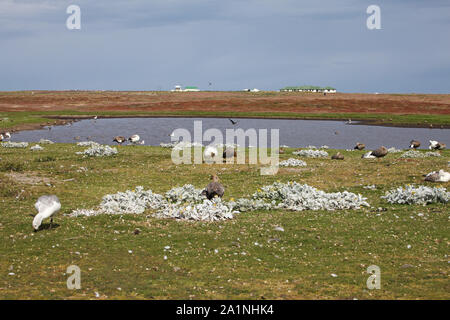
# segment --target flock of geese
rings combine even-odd
[[[50,218],[50,223],[49,227],[53,228],[53,217],[61,209],[61,204],[59,198],[55,195],[45,195],[38,198],[35,207],[38,212],[34,217],[32,224],[35,231],[39,230],[44,219]],[[211,175],[211,181],[201,193],[209,200],[215,197],[222,197],[225,191],[224,187],[219,181],[218,175]],[[431,172],[425,176],[425,181],[437,182],[442,181],[450,181],[450,173],[441,170],[438,172]],[[135,134],[127,139],[123,136],[117,136],[113,138],[113,142],[115,142],[120,146],[127,141],[134,145],[140,144],[143,145],[146,141],[140,139],[139,135]],[[388,154],[388,149],[382,146],[377,149],[366,153],[361,158],[382,158]],[[447,144],[433,140],[429,140],[429,150],[444,150]],[[228,158],[237,157],[236,149],[228,147],[224,150],[222,155],[224,159]],[[10,132],[0,133],[0,142],[11,138]],[[421,145],[420,141],[412,140],[409,146],[412,149],[417,149]],[[353,149],[362,151],[366,148],[365,144],[358,142]],[[334,160],[344,160],[344,156],[339,152],[330,157]],[[218,155],[217,149],[208,151],[210,157],[214,157]],[[238,121],[229,120],[234,126]],[[280,153],[285,153],[281,147]]]
[[[388,152],[387,148],[383,146],[382,146],[377,149],[369,152],[368,152],[361,157],[364,158],[380,158],[386,156]],[[446,148],[446,144],[444,143],[433,140],[429,140],[429,149],[432,150],[442,150]],[[421,144],[420,141],[416,140],[411,140],[410,145],[410,149],[415,149],[419,148]],[[365,148],[365,144],[358,142],[354,148],[356,150],[364,150]],[[341,154],[342,158],[343,160],[343,156]]]
[[[114,137],[113,142],[115,142],[120,146],[127,141],[128,141],[132,144],[135,145],[139,144],[144,146],[145,142],[144,140],[140,141],[140,136],[136,134],[134,135],[133,135],[127,139],[126,138],[122,136],[118,136]]]

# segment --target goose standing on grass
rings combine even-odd
[[[364,149],[365,149],[365,144],[358,142],[354,148],[356,150],[360,150],[360,151]]]
[[[237,153],[235,148],[227,147],[223,152],[223,157],[224,159],[236,157],[237,155]]]
[[[207,146],[204,151],[203,155],[204,157],[204,161],[206,162],[210,162],[214,160],[219,154],[218,150],[216,147],[212,146]]]
[[[34,218],[32,224],[33,228],[37,231],[41,225],[43,220],[50,217],[50,229],[53,225],[53,216],[59,211],[61,207],[61,203],[56,195],[45,195],[38,198],[37,202],[35,203],[35,207],[38,213]]]
[[[371,152],[371,155],[377,157],[375,158],[380,158],[386,156],[388,152],[387,148],[386,148],[383,146],[381,146],[381,147]]]
[[[370,151],[363,155],[362,158],[369,159],[379,158],[383,157],[387,155],[388,151],[384,146],[381,147],[373,151]]]
[[[126,140],[126,138],[122,136],[116,136],[115,138],[114,136],[113,142],[119,143],[118,144],[120,147]]]
[[[445,170],[441,170],[438,172],[432,172],[426,175],[425,177],[425,181],[434,182],[449,182],[450,180],[450,173],[443,171]]]
[[[344,160],[344,156],[339,152],[335,154],[331,157],[331,159],[336,160]]]
[[[411,140],[410,144],[410,148],[416,149],[420,147],[421,143],[419,141],[415,140]]]
[[[442,150],[446,148],[446,144],[441,142],[430,140],[428,141],[430,142],[429,149],[432,150]]]
[[[139,141],[140,140],[140,136],[136,134],[134,135],[132,135],[128,140],[133,144],[137,144]]]
[[[211,176],[211,180],[212,180],[203,191],[201,194],[204,195],[210,200],[216,196],[222,198],[223,195],[225,190],[221,183],[219,181],[219,177],[215,174]]]

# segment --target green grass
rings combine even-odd
[[[411,206],[391,205],[380,198],[387,190],[410,183],[424,184],[422,174],[447,167],[450,151],[444,150],[441,158],[398,159],[399,154],[389,154],[386,158],[373,161],[360,159],[362,152],[342,152],[346,158],[343,162],[327,159],[305,159],[307,168],[281,168],[276,176],[260,176],[258,165],[175,165],[171,163],[170,150],[157,147],[120,147],[118,155],[110,158],[85,159],[74,153],[84,149],[70,144],[53,144],[39,152],[23,149],[0,148],[1,167],[0,174],[0,299],[94,299],[97,291],[103,299],[295,299],[450,299],[450,284],[448,278],[448,205]],[[161,194],[173,187],[189,183],[199,188],[207,185],[209,173],[218,173],[226,189],[224,200],[250,195],[259,187],[278,181],[299,181],[326,191],[347,190],[365,195],[373,208],[332,212],[322,211],[291,212],[282,210],[241,213],[234,220],[217,223],[191,222],[154,219],[151,210],[140,215],[111,215],[71,218],[64,215],[77,208],[90,208],[99,204],[103,195],[136,188],[139,184]],[[31,225],[35,199],[44,194],[57,194],[62,203],[61,213],[55,218],[56,228],[33,232]],[[74,264],[81,268],[81,290],[67,290],[65,268]],[[381,268],[381,290],[366,289],[367,267],[374,264]],[[377,190],[366,190],[363,185],[377,184]],[[285,233],[272,230],[277,225],[283,226]],[[292,148],[281,159],[292,157]],[[132,233],[137,227],[142,231],[138,236]],[[378,212],[379,206],[388,210]],[[168,244],[171,251],[163,251]],[[280,241],[267,241],[275,237]]]
[[[420,114],[421,115],[409,114],[402,115],[384,114],[341,113],[317,113],[273,112],[221,112],[213,111],[209,112],[203,111],[167,111],[145,112],[137,111],[115,112],[111,111],[101,112],[83,112],[72,110],[66,110],[64,111],[28,112],[0,112],[0,119],[5,118],[8,120],[0,121],[0,129],[9,129],[19,125],[28,124],[39,124],[54,123],[56,117],[69,117],[104,116],[113,116],[117,117],[124,116],[145,116],[149,117],[156,116],[179,117],[230,117],[267,118],[306,119],[345,120],[351,119],[354,121],[368,121],[373,124],[382,125],[395,125],[400,126],[404,125],[415,126],[427,126],[431,124],[434,126],[450,126],[450,115]]]

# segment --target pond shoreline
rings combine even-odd
[[[295,120],[340,121],[347,121],[350,119],[348,118],[311,117],[299,117],[293,116],[289,117],[273,116],[263,117],[259,116],[242,116],[236,115],[232,117],[220,115],[213,116],[209,115],[99,115],[97,119],[136,118],[215,118],[226,119],[230,118],[237,119],[262,119],[271,120],[269,119],[278,120]],[[438,125],[432,126],[425,124],[392,123],[380,122],[377,120],[361,118],[363,119],[353,119],[351,125],[362,125],[379,126],[390,127],[413,128],[447,129],[450,129],[450,125]],[[54,116],[48,117],[52,119],[76,121],[81,120],[92,119],[92,115],[81,115],[77,116]]]
[[[234,115],[231,117],[228,115],[197,115],[157,114],[152,115],[144,114],[125,114],[115,115],[111,114],[109,115],[97,115],[98,119],[140,118],[211,118],[226,119],[230,118],[237,119],[262,119],[285,120],[300,120],[333,121],[348,121],[350,117],[338,117],[334,118],[330,117],[310,116],[312,117],[304,116],[262,116]],[[52,115],[48,116],[37,116],[43,118],[43,123],[23,123],[7,128],[0,129],[0,132],[15,132],[35,130],[50,126],[59,126],[78,121],[84,120],[93,119],[94,115]],[[362,125],[386,127],[411,128],[449,129],[450,129],[450,125],[443,124],[435,125],[422,123],[418,124],[410,123],[392,123],[386,122],[376,119],[359,118],[357,119],[352,119],[352,123],[348,125]],[[44,119],[51,119],[55,122],[50,123]]]

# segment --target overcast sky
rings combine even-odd
[[[117,0],[0,0],[0,90],[64,89],[169,90],[175,85],[193,85],[205,90],[239,90],[245,88],[258,88],[262,90],[277,90],[284,86],[307,85],[332,86],[343,92],[397,92],[450,93],[450,1],[446,0],[369,0],[324,0]],[[67,8],[71,3],[81,7],[81,30],[66,29]],[[368,30],[366,7],[376,3],[381,9],[381,30]]]

